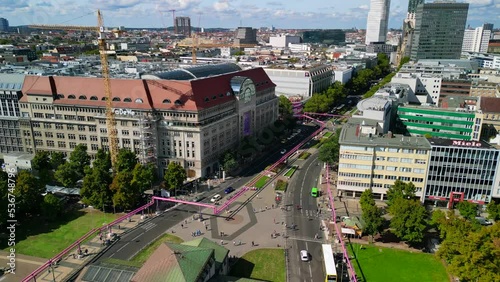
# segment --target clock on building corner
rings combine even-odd
[[[243,103],[247,103],[251,101],[253,96],[256,94],[256,90],[255,86],[251,80],[250,79],[246,79],[243,83],[241,89],[241,99],[245,102]]]

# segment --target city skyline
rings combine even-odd
[[[233,1],[223,0],[153,0],[146,3],[138,0],[122,0],[100,1],[90,4],[82,0],[71,1],[63,0],[31,0],[6,0],[0,10],[0,17],[8,19],[11,26],[35,24],[51,24],[96,25],[95,10],[99,9],[103,11],[105,25],[110,27],[121,26],[133,28],[141,27],[146,28],[164,28],[173,26],[172,13],[168,10],[176,9],[176,16],[186,16],[191,17],[191,25],[195,27],[200,26],[206,28],[218,27],[229,28],[235,28],[239,26],[266,27],[272,27],[289,29],[338,28],[352,28],[365,29],[370,4],[370,0],[358,0],[339,2],[334,5],[320,0],[302,1],[255,0],[250,3],[240,0]],[[500,0],[470,0],[462,2],[470,3],[469,17],[466,24],[476,28],[486,22],[493,23],[496,27],[500,26],[500,17],[498,13],[500,6]],[[389,28],[401,28],[408,9],[408,0],[392,0],[390,9],[389,22]]]

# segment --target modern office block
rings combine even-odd
[[[422,59],[459,59],[461,54],[463,38],[469,5],[468,3],[439,2],[421,4],[417,6],[415,28],[414,34],[412,40],[410,57],[414,61]]]
[[[388,21],[390,5],[390,0],[370,0],[370,9],[368,14],[366,35],[365,42],[368,45],[375,42],[381,42],[385,43],[387,34],[388,26]]]

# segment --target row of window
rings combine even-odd
[[[121,100],[122,99],[118,97],[114,97],[113,96],[112,101],[116,102],[120,102]],[[81,95],[77,98],[80,100],[87,100],[87,96],[83,95]],[[100,99],[96,96],[91,96],[89,100],[97,101]],[[143,100],[140,98],[138,98],[133,101],[136,103],[143,103]],[[69,96],[68,94],[68,99],[76,99],[76,96],[72,94],[70,94]],[[124,97],[123,102],[132,102],[132,99],[130,98],[125,98]],[[61,94],[56,95],[61,99],[65,98],[65,96]],[[99,100],[103,101],[107,101],[107,97],[103,97]]]
[[[414,149],[398,148],[378,147],[372,148],[374,147],[368,147],[352,146],[342,145],[341,147],[341,151],[350,151],[348,150],[356,151],[360,151],[371,152],[375,151],[380,152],[403,153],[410,154],[427,154],[427,150]]]

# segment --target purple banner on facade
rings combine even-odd
[[[249,111],[243,114],[243,135],[246,136],[251,135],[251,111]]]

